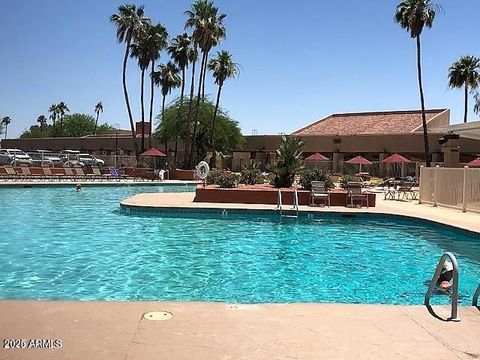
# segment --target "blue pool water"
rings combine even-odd
[[[136,193],[165,191],[174,192],[194,189],[186,186],[120,187],[88,187],[78,194],[70,187],[58,188],[0,189],[0,298],[7,299],[136,300],[220,301],[244,303],[289,302],[330,302],[353,303],[421,304],[426,290],[424,282],[431,277],[439,257],[444,251],[452,251],[457,255],[461,269],[460,291],[462,303],[468,304],[480,279],[480,236],[420,222],[391,217],[364,216],[346,217],[322,214],[321,218],[292,220],[266,215],[234,215],[173,213],[169,214],[127,213],[118,206],[120,201]],[[431,303],[446,303],[449,297],[437,296]]]

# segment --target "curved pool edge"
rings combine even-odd
[[[450,209],[435,208],[424,205],[409,203],[413,206],[421,206],[423,211],[413,211],[393,206],[384,207],[380,200],[378,206],[374,208],[321,207],[299,206],[298,215],[307,218],[311,216],[317,218],[321,215],[329,215],[350,216],[361,215],[365,216],[378,215],[422,222],[464,232],[469,235],[480,236],[480,215],[469,213],[468,217],[472,217],[471,225],[464,221],[467,214]],[[120,207],[124,210],[142,213],[208,213],[221,215],[225,212],[235,214],[259,214],[274,215],[280,213],[271,205],[231,203],[199,203],[193,202],[194,193],[168,194],[153,194],[145,193],[135,195],[120,202]],[[296,213],[288,207],[283,210],[283,214],[291,215]],[[454,223],[460,217],[464,218],[461,223]],[[435,212],[441,212],[443,216],[438,216]]]

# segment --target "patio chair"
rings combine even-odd
[[[110,175],[106,175],[113,179],[117,179],[119,181],[126,178],[127,177],[122,175],[118,172],[120,171],[114,167],[109,167],[110,173]]]
[[[413,189],[415,185],[415,182],[406,182],[399,186],[399,187],[397,191],[398,196],[398,200],[400,200],[400,196],[402,196],[402,200],[403,199],[409,200],[409,196],[410,196],[410,200],[414,200],[417,199],[417,196]]]
[[[23,180],[33,180],[34,176],[31,172],[29,167],[25,166],[22,166],[20,167],[21,171],[19,175],[19,177]]]
[[[77,180],[77,175],[73,172],[73,168],[69,167],[64,167],[64,171],[65,175],[62,177],[66,179],[73,180],[71,181]]]
[[[58,175],[54,175],[50,167],[42,167],[43,171],[43,179],[45,179],[51,181],[55,180],[55,179],[59,180],[60,178],[60,176]]]
[[[86,180],[88,178],[86,174],[84,173],[83,168],[79,167],[78,168],[74,168],[76,174],[76,178],[79,180]]]
[[[327,204],[329,208],[330,206],[330,193],[326,187],[324,182],[322,181],[312,181],[312,183],[311,188],[312,186],[311,195],[311,205],[314,206],[315,204],[315,200],[318,199],[323,200],[323,206],[325,206],[325,201]]]
[[[364,200],[365,200],[367,208],[369,207],[368,198],[368,194],[364,192],[362,192],[362,185],[363,184],[359,183],[349,182],[351,183],[347,183],[346,189],[348,193],[347,194],[347,202],[349,198],[350,200],[350,204],[353,208],[355,201],[360,201],[360,206],[361,208]]]
[[[18,174],[14,168],[10,166],[6,166],[4,167],[6,174],[5,179],[10,180],[16,180],[18,176]]]
[[[103,181],[104,179],[108,179],[108,176],[102,174],[99,168],[100,167],[94,166],[91,167],[93,173],[91,174],[86,174],[87,178],[89,178],[93,180],[95,180],[95,179]]]

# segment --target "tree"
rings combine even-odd
[[[49,118],[52,120],[53,125],[54,129],[56,125],[56,121],[58,114],[57,109],[57,105],[55,104],[54,104],[50,106],[48,111],[50,114]]]
[[[279,160],[271,169],[275,176],[273,180],[273,185],[276,187],[286,187],[288,188],[292,186],[295,176],[303,167],[302,160],[302,153],[301,149],[305,143],[303,140],[297,137],[292,137],[282,136],[282,139],[278,149],[276,151]]]
[[[171,93],[173,89],[181,86],[181,79],[179,75],[179,69],[171,61],[166,64],[161,64],[159,67],[159,71],[153,73],[153,79],[156,85],[161,87],[162,98],[163,96],[162,103],[161,114],[163,119],[164,115],[165,105],[166,96]],[[167,148],[167,142],[165,142],[165,148]]]
[[[430,0],[404,0],[396,7],[395,21],[400,24],[400,26],[410,32],[410,37],[416,39],[417,57],[417,68],[421,107],[423,130],[426,164],[427,168],[431,166],[427,126],[425,108],[425,104],[422,80],[421,53],[421,35],[424,28],[425,27],[431,28],[438,8],[439,6],[431,3]]]
[[[212,143],[216,142],[218,151],[224,154],[230,154],[235,150],[243,146],[244,140],[237,122],[229,117],[227,113],[220,108],[218,110],[217,119],[214,132],[210,130],[212,116],[215,110],[215,105],[210,101],[204,99],[200,101],[198,121],[198,132],[196,138],[192,139],[196,146],[197,151],[195,161],[202,159],[206,156],[207,149]],[[162,143],[178,137],[183,143],[191,134],[188,128],[188,124],[186,115],[188,111],[188,102],[184,101],[180,106],[181,100],[178,98],[165,108],[163,119],[160,119],[160,123],[154,136],[158,138]]]
[[[93,134],[96,135],[97,128],[99,116],[101,112],[102,114],[104,109],[102,101],[99,101],[95,106],[96,119],[95,120],[95,125],[94,129]]]
[[[226,16],[225,14],[218,14],[218,8],[214,6],[213,2],[206,0],[198,0],[192,5],[191,10],[185,12],[188,18],[186,22],[185,28],[192,28],[193,32],[192,36],[194,41],[194,49],[200,48],[202,55],[198,86],[198,90],[195,107],[195,114],[193,124],[193,132],[192,137],[195,138],[197,133],[199,105],[200,100],[204,98],[205,79],[208,54],[212,48],[218,44],[226,35],[226,30],[223,21]],[[192,143],[189,160],[189,168],[191,165],[191,160],[195,151],[194,144]],[[189,111],[189,118],[191,115],[191,111]],[[194,98],[192,93],[191,99]]]
[[[476,114],[480,114],[480,93],[478,92],[476,92],[474,96],[475,100],[474,111]]]
[[[467,123],[468,109],[468,96],[469,90],[474,90],[479,86],[480,82],[480,59],[473,56],[462,56],[459,60],[453,63],[449,69],[449,76],[448,74],[450,88],[459,88],[464,87],[465,93],[464,123]]]
[[[149,22],[149,19],[144,16],[144,6],[137,7],[133,4],[119,5],[118,13],[110,16],[110,21],[114,23],[117,27],[117,39],[119,43],[126,43],[123,64],[122,79],[124,95],[131,128],[132,139],[137,160],[139,156],[139,151],[136,139],[135,126],[130,105],[126,80],[126,68],[131,44],[138,37],[145,27],[145,24]]]
[[[40,131],[43,132],[46,127],[47,123],[47,119],[44,115],[40,115],[37,119],[37,123],[38,123],[40,127]]]
[[[96,124],[96,120],[93,116],[86,114],[74,113],[76,114],[66,115],[64,119],[64,129],[63,136],[70,137],[81,137],[85,136],[90,135],[94,132]],[[105,123],[104,125],[98,126],[97,129],[98,134],[101,134],[108,130],[113,128]]]
[[[1,122],[4,127],[5,135],[4,139],[5,138],[6,140],[8,133],[8,126],[11,122],[11,118],[8,116],[6,116],[2,118]]]
[[[218,90],[217,94],[215,110],[213,116],[211,126],[211,130],[213,131],[215,127],[216,116],[218,110],[221,93],[224,83],[227,78],[235,78],[238,74],[238,65],[232,61],[231,54],[226,51],[222,51],[217,53],[217,57],[210,60],[208,64],[208,69],[212,71],[215,82],[218,86]],[[214,167],[216,163],[216,154],[215,143],[213,143],[212,150],[212,154],[210,167]]]
[[[145,33],[146,41],[148,44],[148,50],[149,48],[148,56],[150,63],[151,68],[150,75],[150,98],[149,121],[149,148],[151,148],[152,128],[153,113],[154,99],[154,82],[152,76],[155,70],[155,65],[156,61],[160,58],[160,52],[167,47],[168,32],[165,27],[163,27],[160,23],[154,26],[152,25],[147,26]]]
[[[63,128],[63,122],[65,114],[70,111],[67,105],[63,102],[63,101],[56,105],[57,112],[60,120],[60,127]]]

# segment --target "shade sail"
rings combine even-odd
[[[159,150],[155,148],[152,148],[148,150],[141,154],[141,156],[150,157],[165,157],[168,155],[166,155],[162,152]]]
[[[472,167],[480,167],[480,157],[473,160],[466,164],[467,166]]]
[[[356,157],[349,160],[344,163],[353,164],[366,165],[370,165],[374,164],[365,158],[361,156],[356,156]]]
[[[321,154],[317,152],[309,156],[304,160],[306,161],[328,161],[329,159]]]
[[[382,163],[411,163],[411,160],[408,159],[397,153],[396,153],[392,155],[383,160],[382,159]]]

